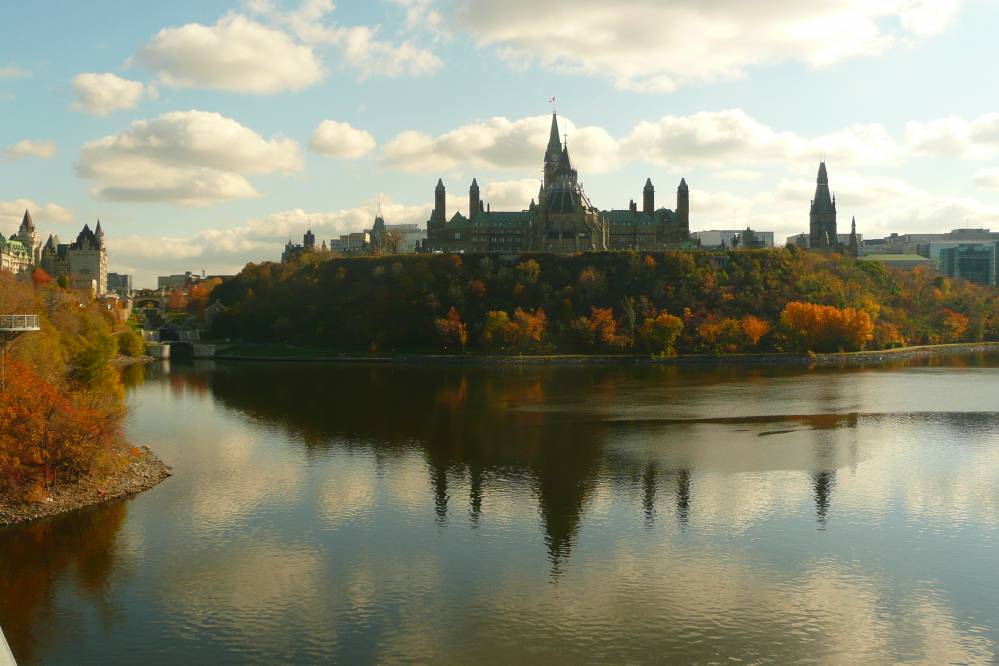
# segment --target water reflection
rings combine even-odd
[[[34,644],[28,663],[126,662],[137,648],[151,662],[344,662],[547,663],[679,661],[984,662],[995,660],[998,622],[992,573],[999,524],[999,423],[992,397],[999,386],[999,363],[982,357],[961,367],[940,363],[847,371],[740,368],[445,368],[246,364],[158,364],[130,376],[133,436],[158,450],[178,472],[169,482],[129,504],[124,538],[145,548],[110,560],[102,595],[110,628],[101,639],[75,644],[47,631],[44,612],[24,621],[17,650]],[[50,600],[51,626],[63,629],[81,613],[61,567],[38,586]]]
[[[0,530],[0,623],[14,653],[21,663],[31,663],[37,644],[51,638],[53,633],[59,631],[54,622],[57,586],[61,578],[69,577],[77,593],[105,627],[114,624],[118,611],[107,597],[108,584],[113,573],[122,575],[119,536],[127,515],[127,503],[116,502],[105,507],[83,510],[74,515],[43,520],[15,529]]]

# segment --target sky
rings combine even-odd
[[[545,0],[174,0],[169,3],[99,0],[77,3],[41,0],[6,4],[0,61],[0,233],[14,233],[25,208],[30,209],[43,238],[55,233],[65,243],[99,219],[108,239],[110,271],[133,274],[137,286],[154,286],[156,275],[181,272],[235,273],[249,261],[277,260],[288,237],[297,242],[310,226],[321,241],[370,226],[380,202],[387,223],[425,223],[438,177],[448,187],[448,214],[467,210],[467,189],[474,176],[493,210],[523,210],[537,193],[553,98],[576,167],[594,206],[624,209],[651,177],[658,206],[674,208],[676,185],[685,176],[691,191],[691,230],[752,228],[785,237],[805,231],[818,163],[825,158],[843,232],[854,215],[864,237],[969,227],[999,228],[999,93],[989,73],[999,57],[997,0],[767,0]]]

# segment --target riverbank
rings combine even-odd
[[[321,349],[313,349],[274,345],[254,345],[242,344],[220,349],[213,357],[218,360],[237,361],[320,362],[333,363],[499,365],[650,365],[717,364],[791,365],[808,366],[850,366],[902,361],[938,356],[964,355],[999,351],[999,342],[980,342],[906,347],[884,350],[813,354],[776,353],[660,356],[642,355],[514,355],[469,353],[465,354],[435,354],[401,353],[381,354],[345,353]]]
[[[77,483],[54,487],[45,501],[35,503],[12,499],[0,494],[0,527],[57,515],[101,503],[135,495],[154,487],[172,475],[170,468],[164,463],[147,447],[140,447],[138,456],[133,456],[121,472],[108,476],[84,478]]]

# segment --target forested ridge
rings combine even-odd
[[[239,275],[214,289],[212,296],[228,308],[215,319],[214,334],[218,338],[373,352],[628,353],[664,354],[841,351],[999,339],[999,291],[944,277],[921,267],[908,272],[846,257],[782,248],[724,252],[587,253],[575,255],[531,254],[512,258],[493,255],[396,255],[247,265]]]

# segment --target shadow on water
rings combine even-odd
[[[127,516],[127,502],[120,501],[12,528],[0,529],[0,553],[3,557],[0,573],[0,624],[19,663],[35,662],[37,646],[50,641],[46,628],[56,626],[52,619],[55,601],[54,593],[62,578],[71,577],[79,594],[91,602],[100,625],[109,626],[115,621],[116,610],[107,600],[107,588],[112,574],[121,575],[121,564],[119,556],[119,534]]]

